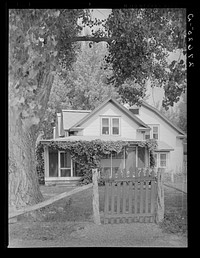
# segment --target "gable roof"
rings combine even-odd
[[[130,118],[136,122],[136,123],[145,128],[151,128],[148,125],[143,122],[143,121],[133,114],[126,108],[120,104],[114,99],[110,97],[107,99],[101,104],[90,113],[88,114],[75,124],[72,126],[75,127],[80,126],[85,122],[87,121],[100,110],[109,102],[113,103],[115,106],[123,112]]]
[[[64,130],[68,130],[73,127],[76,123],[86,116],[92,111],[90,110],[62,110],[63,127]]]
[[[171,122],[169,119],[159,112],[159,110],[158,110],[152,106],[147,103],[143,101],[141,105],[152,111],[156,114],[162,119],[169,125],[174,129],[180,133],[181,134],[185,136],[185,132]]]

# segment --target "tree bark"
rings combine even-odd
[[[37,132],[32,128],[24,127],[20,118],[21,117],[15,117],[15,112],[13,108],[10,108],[9,117],[9,178],[9,209],[14,210],[21,208],[28,205],[33,205],[43,200],[43,197],[40,191],[38,179],[36,170],[35,155],[35,148],[36,138]]]
[[[39,124],[35,124],[31,123],[31,119],[23,120],[20,115],[20,113],[17,108],[13,106],[9,106],[9,172],[8,180],[9,186],[9,194],[8,198],[9,202],[9,212],[25,207],[25,206],[34,205],[44,200],[44,199],[40,190],[36,167],[36,156],[35,149],[40,127],[48,101],[53,81],[53,76],[49,73],[44,76],[43,84],[40,91],[36,97],[36,99],[42,106],[38,113],[38,116],[40,120]],[[13,89],[11,83],[9,88],[9,92],[10,102],[11,100]]]
[[[86,41],[97,42],[95,43],[103,42],[107,42],[109,45],[113,40],[117,40],[117,38],[113,37],[100,37],[84,36],[76,36],[78,37],[69,38],[68,37],[67,42],[72,43],[70,42]]]

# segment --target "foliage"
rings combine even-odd
[[[164,219],[160,225],[163,230],[164,231],[168,233],[180,234],[186,236],[187,236],[187,195],[180,193],[176,192],[168,194],[166,191],[165,198],[165,210]]]
[[[128,145],[128,143],[121,141],[108,141],[94,140],[92,141],[77,141],[73,142],[67,141],[69,142],[53,141],[47,142],[44,144],[50,148],[49,149],[70,151],[72,159],[76,164],[76,168],[78,175],[82,177],[81,182],[84,184],[90,183],[92,180],[92,169],[96,168],[100,168],[100,161],[104,154],[110,154],[113,152],[120,153],[124,147]],[[138,146],[142,147],[146,147],[150,150],[150,154],[155,149],[157,145],[154,140],[148,140],[144,142],[137,142]],[[39,143],[37,150],[37,158],[40,159],[42,158],[43,144]],[[44,164],[40,161],[38,161],[38,164]],[[38,165],[38,171],[42,168]]]
[[[181,93],[185,90],[186,72],[186,65],[183,60],[174,61],[169,64],[167,60],[169,53],[180,49],[184,55],[186,52],[186,9],[153,8],[155,9],[148,8],[146,9],[113,9],[104,26],[107,31],[107,35],[111,38],[111,42],[108,47],[109,53],[106,58],[107,62],[112,64],[113,74],[109,79],[112,83],[114,81],[119,93],[124,101],[132,105],[138,101],[138,97],[141,98],[144,96],[144,91],[145,83],[147,79],[158,82],[159,86],[164,88],[165,92],[165,98],[163,102],[164,107],[171,105],[179,100]],[[140,85],[136,95],[134,87],[125,87],[121,85],[128,80]]]
[[[138,146],[143,147],[147,147],[148,151],[149,149],[150,155],[150,166],[151,168],[155,167],[155,160],[154,151],[157,147],[157,141],[154,139],[149,139],[144,142],[142,142],[138,143]]]
[[[182,94],[181,99],[177,104],[176,106],[170,109],[166,110],[161,106],[160,108],[158,102],[155,106],[161,113],[162,114],[168,118],[173,124],[177,126],[185,132],[187,132],[187,109],[186,98],[186,94]]]
[[[44,159],[43,155],[44,155],[43,151],[41,151],[41,147],[40,149],[39,144],[36,149],[36,167],[39,183],[40,184],[44,184],[45,180],[44,179]]]
[[[76,24],[79,17],[84,15],[84,10],[78,10],[38,9],[11,9],[9,12],[9,106],[15,109],[17,115],[21,118],[22,122],[29,122],[29,127],[34,124],[38,124],[43,119],[49,97],[54,75],[58,68],[62,68],[69,69],[73,61],[75,61],[75,52],[78,44],[66,43],[66,38],[75,36],[82,28]]]
[[[113,85],[106,85],[106,75],[108,74],[108,70],[104,70],[102,67],[103,63],[103,58],[107,50],[105,45],[102,42],[98,44],[94,44],[92,48],[89,47],[88,44],[82,44],[81,51],[78,52],[76,62],[72,66],[72,70],[63,72],[61,76],[56,75],[53,83],[52,87],[46,112],[44,117],[44,121],[41,126],[40,130],[44,132],[44,138],[49,139],[53,138],[53,128],[52,128],[55,124],[56,117],[56,113],[61,112],[62,109],[80,109],[82,110],[87,109],[92,110],[102,102],[109,96],[111,96],[120,99]]]
[[[72,109],[87,109],[92,110],[101,103],[109,96],[112,96],[116,98],[120,98],[119,97],[113,85],[107,85],[106,77],[109,72],[109,69],[104,70],[103,67],[104,61],[103,59],[107,51],[105,44],[101,42],[97,44],[95,43],[91,49],[88,44],[82,44],[81,51],[78,55],[76,61],[73,66],[73,69],[67,73],[66,81],[65,82],[67,95],[66,99]]]

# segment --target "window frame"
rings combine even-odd
[[[159,125],[153,125],[152,128],[152,139],[158,140],[159,140],[159,129]],[[158,136],[158,138],[156,138],[158,139],[154,138],[154,134],[155,134],[153,130],[155,128],[157,128],[157,133],[156,133]]]
[[[111,128],[110,123],[110,118],[108,117],[101,117],[101,135],[110,135]],[[108,134],[103,134],[103,119],[108,119]]]
[[[58,178],[64,178],[62,179],[67,178],[69,178],[73,177],[73,162],[71,158],[71,161],[70,168],[68,167],[62,167],[61,169],[61,153],[68,153],[65,151],[58,151]],[[61,174],[61,170],[63,169],[70,169],[70,177],[69,176],[67,177],[62,177]],[[70,153],[69,154],[70,156]]]
[[[101,126],[100,124],[101,135],[108,136],[108,135],[119,136],[121,135],[121,129],[120,131],[121,125],[121,117],[117,116],[102,116],[101,119]],[[113,134],[113,119],[118,119],[119,123],[119,133],[117,134]],[[109,134],[103,134],[103,119],[108,119],[109,123],[108,121],[109,129]]]
[[[159,158],[159,164],[161,168],[166,168],[167,166],[167,153],[160,153]],[[165,166],[161,166],[161,155],[165,155],[166,158],[165,159],[166,165]]]
[[[167,168],[168,167],[169,153],[167,152],[157,152],[153,155],[157,155],[156,163],[155,167],[157,168],[161,167],[159,168]],[[164,154],[166,155],[166,166],[161,166],[161,162],[160,164],[161,160],[160,155],[161,155]]]
[[[145,132],[144,137],[145,141],[146,139],[146,135],[150,135],[150,138],[148,139],[152,139],[159,140],[160,138],[160,125],[158,124],[148,124],[148,126],[152,129],[148,132]],[[156,127],[158,128],[157,136],[158,134],[158,139],[153,138],[153,133],[154,135],[153,128]]]
[[[111,122],[111,135],[120,135],[120,122],[120,118],[118,117],[112,117],[110,118]],[[113,126],[114,128],[113,123],[113,119],[118,119],[119,124],[118,122],[119,127],[118,125],[119,133],[117,134],[113,134]]]

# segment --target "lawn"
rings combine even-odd
[[[129,224],[125,223],[113,225],[109,224],[103,224],[100,228],[95,226],[93,222],[92,197],[92,188],[86,190],[82,192],[72,195],[71,198],[64,198],[54,203],[39,210],[35,217],[31,216],[18,216],[18,222],[9,224],[9,243],[10,247],[37,246],[77,246],[81,245],[86,246],[95,245],[111,246],[115,245],[130,246],[187,246],[187,200],[186,195],[173,189],[165,187],[165,218],[163,223],[158,226],[153,223],[133,223]],[[63,188],[53,187],[43,187],[48,194],[49,199],[54,192],[58,194],[68,189]],[[103,215],[104,195],[104,187],[99,187],[100,199],[100,214]]]
[[[182,193],[174,189],[169,188],[165,186],[165,200],[164,198],[165,204],[165,211],[164,220],[160,225],[165,232],[172,233],[180,234],[186,236],[187,236],[187,194]]]
[[[92,196],[92,188],[89,189],[84,191],[73,195],[70,197],[62,199],[50,205],[40,209],[40,213],[39,220],[45,222],[82,222],[93,222]],[[165,214],[164,221],[159,225],[165,232],[172,233],[179,233],[185,235],[187,234],[187,195],[176,190],[171,188],[165,187]],[[100,212],[101,216],[103,215],[104,203],[104,186],[99,187],[100,208]],[[19,216],[17,221],[25,221],[31,219],[24,216]],[[46,187],[46,192],[54,192],[54,187],[50,188]],[[65,189],[60,189],[63,191]]]

